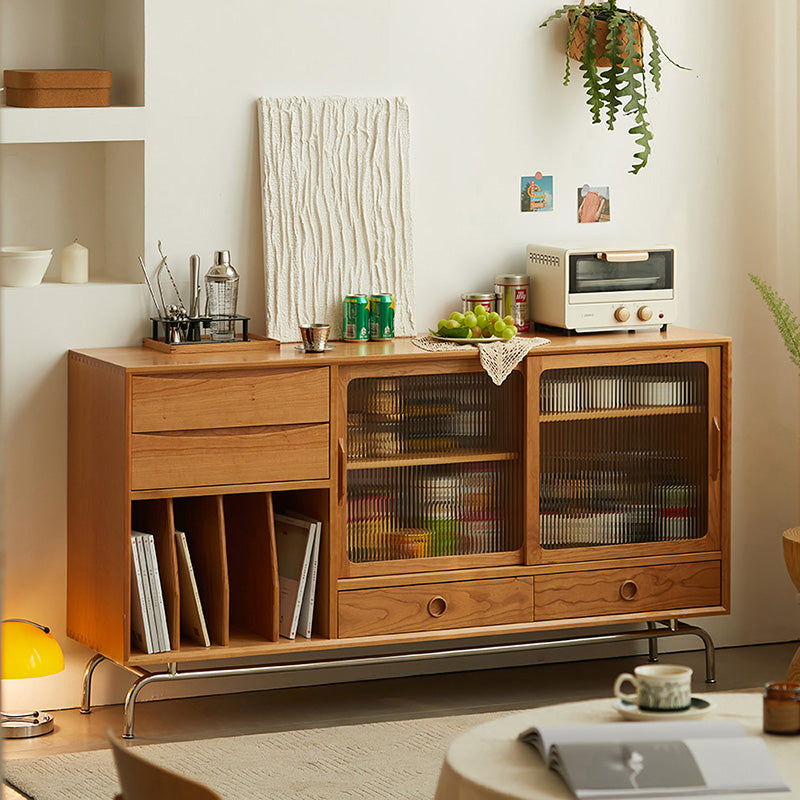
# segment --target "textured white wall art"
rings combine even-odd
[[[409,186],[409,111],[403,98],[291,97],[258,99],[259,110],[267,336],[285,341],[299,341],[299,324],[325,321],[332,325],[331,338],[342,337],[342,298],[351,293],[390,292],[395,299],[395,332],[398,337],[414,335],[414,278]]]

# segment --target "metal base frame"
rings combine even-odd
[[[281,664],[195,669],[179,672],[177,663],[169,661],[165,672],[153,672],[134,666],[120,665],[137,677],[127,694],[124,706],[124,721],[122,738],[134,739],[135,704],[140,692],[150,683],[209,678],[237,677],[318,670],[348,666],[370,666],[442,659],[452,657],[485,654],[504,654],[548,648],[615,642],[624,642],[648,639],[649,645],[648,661],[658,661],[658,638],[688,635],[700,636],[705,648],[706,683],[716,683],[715,649],[710,635],[702,628],[672,619],[660,622],[647,622],[647,628],[617,633],[606,633],[500,645],[488,645],[371,657],[355,656],[349,658]],[[91,713],[91,682],[94,671],[99,664],[109,659],[99,653],[89,661],[85,669],[82,687],[81,714]]]

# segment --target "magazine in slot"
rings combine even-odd
[[[164,603],[153,536],[145,532],[134,531],[132,535],[136,539],[137,545],[140,549],[140,564],[144,564],[146,577],[145,582],[145,593],[148,598],[148,612],[150,616],[150,626],[155,652],[167,652],[170,647]]]
[[[311,533],[313,537],[311,557],[302,600],[297,633],[306,638],[311,638],[313,625],[313,620],[317,583],[322,522],[295,511],[289,511],[287,516],[296,518],[301,521],[310,523],[314,526]]]
[[[313,549],[315,524],[311,522],[283,514],[275,514],[274,518],[279,584],[279,631],[281,636],[291,639],[295,639]]]
[[[155,652],[150,626],[150,622],[145,591],[146,571],[144,565],[140,563],[140,550],[136,537],[131,535],[131,640],[134,645],[143,652],[149,654]]]
[[[158,571],[169,636],[167,640],[167,649],[178,649],[180,644],[179,628],[180,624],[179,594],[177,566],[174,537],[174,522],[172,498],[157,498],[159,499],[137,500],[132,505],[132,528],[137,531],[147,532],[153,536]]]
[[[175,531],[179,580],[180,608],[180,633],[200,645],[208,648],[211,644],[195,576],[187,539],[185,532]]]
[[[227,646],[229,642],[229,621],[230,599],[222,497],[218,495],[174,498],[175,528],[185,532],[210,640],[213,645]]]

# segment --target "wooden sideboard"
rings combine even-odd
[[[665,623],[675,634],[677,618],[729,612],[730,404],[731,340],[671,326],[667,332],[550,337],[551,343],[533,350],[499,388],[482,371],[475,347],[433,354],[403,341],[336,344],[330,352],[306,355],[290,345],[170,355],[140,347],[69,352],[68,635],[145,680],[154,666],[190,662],[260,656],[268,663],[285,654],[297,662],[322,658],[327,650],[348,651],[378,645],[410,653],[441,643],[514,633],[515,641],[536,640],[543,632],[621,623]],[[278,636],[278,580],[271,514],[288,509],[303,512],[323,521],[313,637],[290,640]],[[132,647],[130,529],[150,531],[155,538],[172,650],[148,655]],[[188,533],[212,644],[204,648],[180,636],[175,528]]]

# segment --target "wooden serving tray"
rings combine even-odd
[[[277,347],[281,341],[254,334],[250,334],[247,341],[238,340],[227,342],[212,342],[208,340],[202,340],[198,342],[179,344],[173,344],[147,337],[142,340],[143,346],[160,352],[172,354],[190,354],[241,351]]]

